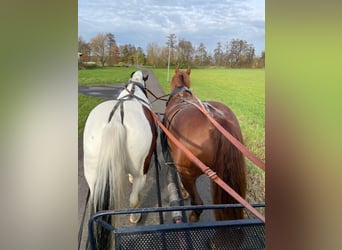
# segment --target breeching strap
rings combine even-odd
[[[155,114],[151,111],[150,112],[154,119],[160,127],[165,133],[171,141],[172,140],[177,146],[177,147],[181,149],[193,163],[194,163],[207,175],[222,188],[227,192],[236,200],[253,214],[259,219],[263,222],[265,223],[265,218],[254,208],[236,192],[220,178],[217,176],[216,172],[213,171],[203,163],[189,150],[173,136],[169,130],[165,128],[165,127]]]
[[[200,100],[193,94],[192,94],[197,100],[199,104],[200,105],[196,105],[196,104],[192,102],[187,102],[198,108],[203,114],[207,116],[207,117],[220,132],[237,148],[249,159],[255,164],[263,170],[265,171],[265,164],[258,158],[249,151],[248,150],[244,145],[233,136],[225,129],[211,116],[210,116]]]

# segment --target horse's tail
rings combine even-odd
[[[114,116],[109,123],[103,128],[102,141],[99,156],[97,177],[94,190],[93,207],[95,212],[103,210],[111,210],[118,209],[120,204],[122,204],[122,191],[123,187],[122,183],[125,178],[126,150],[125,146],[126,134],[125,126],[119,121],[115,121]],[[113,241],[111,232],[97,224],[95,227],[95,238],[97,249],[112,249],[112,245]],[[115,216],[104,216],[103,219],[110,224],[117,226],[115,219]]]
[[[217,153],[216,167],[216,171],[219,177],[238,193],[241,197],[245,198],[246,194],[247,185],[246,174],[246,167],[244,157],[242,153],[232,144],[228,141],[229,140],[220,133],[218,142],[219,146]],[[233,204],[238,202],[224,190],[217,185],[216,183],[212,182],[213,195],[213,199],[215,204]],[[244,217],[243,208],[230,208],[228,209],[220,209],[215,211],[216,220],[222,220],[241,219]],[[238,140],[243,143],[243,138],[239,126],[235,127],[234,125],[228,123],[228,121],[222,121],[221,125],[234,136]]]

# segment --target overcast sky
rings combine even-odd
[[[237,38],[245,40],[255,46],[257,56],[265,49],[265,4],[264,0],[187,0],[128,0],[124,1],[120,0],[78,0],[78,35],[88,42],[93,37],[99,33],[113,33],[118,45],[129,44],[141,47],[146,53],[146,48],[149,43],[155,43],[161,46],[165,46],[168,34],[175,33],[177,39],[183,39],[191,41],[192,45],[197,47],[202,42],[206,47],[208,52],[212,52],[216,48],[217,42],[221,42],[223,46],[232,39]]]

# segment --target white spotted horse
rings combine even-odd
[[[140,70],[132,73],[129,81],[123,89],[116,100],[109,100],[102,103],[97,106],[90,112],[85,125],[83,142],[84,146],[84,167],[85,177],[89,186],[90,192],[90,200],[92,203],[91,215],[102,210],[111,210],[120,209],[124,199],[123,188],[128,182],[127,174],[130,174],[134,179],[132,187],[132,191],[129,197],[129,204],[130,208],[137,208],[140,204],[140,194],[146,182],[146,174],[148,170],[153,153],[156,147],[157,130],[150,112],[151,105],[147,98],[145,81],[148,79]],[[113,244],[112,234],[108,231],[103,229],[99,226],[95,226],[95,242],[98,249],[111,249]],[[130,214],[130,221],[135,224],[140,220],[141,214]],[[105,220],[115,226],[117,226],[117,221],[114,216],[105,216]]]

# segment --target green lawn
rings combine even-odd
[[[78,73],[78,84],[81,85],[108,84],[113,84],[127,82],[131,73],[137,69],[134,67],[105,67],[103,68],[98,68],[83,70],[79,70]]]
[[[131,73],[137,69],[134,67],[110,67],[106,68],[98,68],[83,70],[78,70],[78,84],[81,85],[112,84],[124,83],[127,82]],[[93,108],[97,105],[106,99],[101,98],[86,96],[82,94],[78,94],[78,133],[80,137],[83,132],[84,126],[88,115]]]

